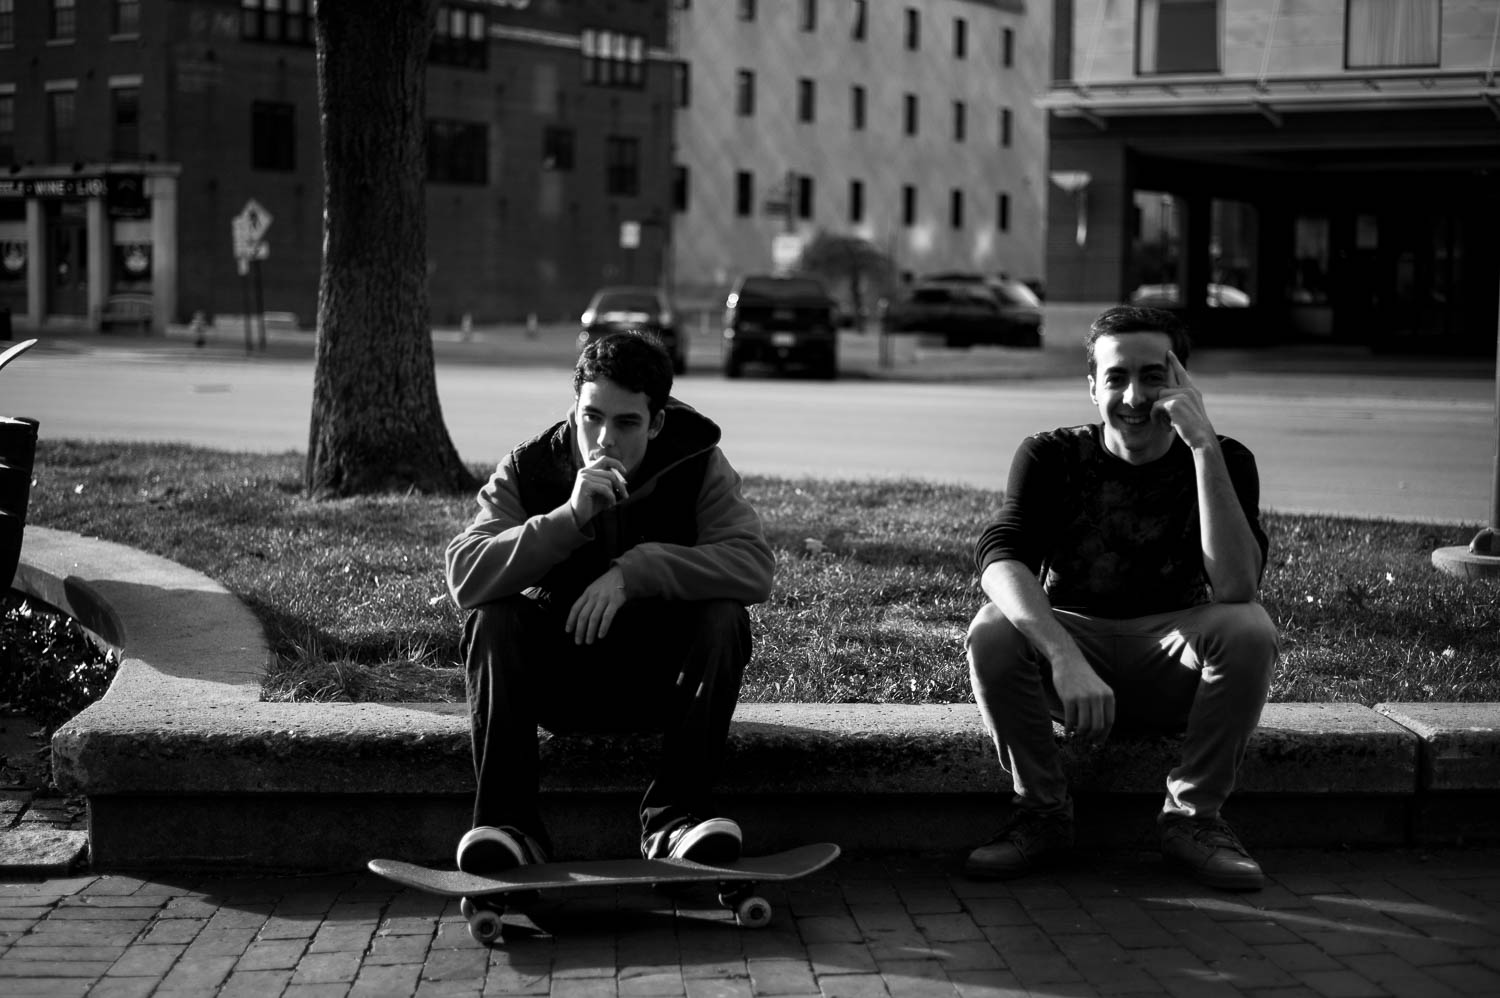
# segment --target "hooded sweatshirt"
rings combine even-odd
[[[744,604],[760,603],[770,596],[775,561],[757,513],[743,496],[740,478],[719,449],[720,428],[685,403],[669,398],[661,431],[649,444],[642,465],[630,476],[628,498],[579,528],[568,503],[580,463],[576,439],[575,413],[510,452],[478,495],[480,510],[472,524],[448,544],[445,554],[448,587],[455,602],[464,609],[520,593],[566,610],[587,586],[614,565],[623,574],[627,597],[687,600],[732,599]]]

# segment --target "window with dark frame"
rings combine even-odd
[[[433,35],[429,46],[428,59],[433,63],[471,69],[482,70],[488,68],[488,21],[486,12],[441,4],[436,11]]]
[[[849,223],[858,224],[864,222],[864,183],[858,179],[851,179],[849,189]]]
[[[251,107],[251,168],[257,170],[287,172],[294,171],[296,167],[295,120],[295,105],[287,102],[253,101]]]
[[[605,189],[607,196],[638,197],[640,186],[640,144],[638,138],[625,136],[607,136],[605,142]]]
[[[680,61],[673,64],[674,99],[676,108],[686,108],[690,106],[691,98],[691,67],[689,63]]]
[[[904,18],[905,27],[904,38],[905,48],[910,51],[916,51],[920,49],[921,37],[921,29],[920,12],[917,8],[905,7]]]
[[[1441,0],[1347,0],[1345,11],[1345,66],[1351,69],[1439,66],[1441,62]]]
[[[950,227],[954,229],[962,229],[964,225],[964,198],[962,189],[953,189],[950,193]]]
[[[851,38],[855,41],[866,41],[868,28],[868,5],[867,0],[853,0],[854,9],[851,30]]]
[[[963,18],[955,18],[953,34],[953,54],[955,58],[961,60],[967,58],[967,21]]]
[[[1138,0],[1137,19],[1137,71],[1142,74],[1215,73],[1220,70],[1220,0]]]
[[[996,226],[999,231],[1006,232],[1010,230],[1010,214],[1011,202],[1009,193],[1000,193],[997,198]]]
[[[1001,33],[1001,62],[1003,67],[1010,68],[1014,66],[1014,49],[1015,33],[1012,27],[1003,27]]]
[[[801,0],[800,27],[803,32],[815,32],[817,25],[817,0]]]
[[[852,85],[851,90],[851,128],[855,131],[863,131],[866,127],[866,89],[859,85]]]
[[[999,143],[1001,147],[1009,148],[1012,144],[1013,115],[1010,108],[1001,108],[999,118]]]
[[[488,183],[488,126],[483,123],[450,119],[429,118],[426,123],[427,182],[481,186]]]
[[[575,137],[573,128],[561,126],[546,126],[543,132],[542,170],[552,172],[568,172],[574,170],[575,152]]]
[[[902,225],[909,227],[915,225],[917,213],[917,191],[914,185],[907,184],[902,186],[901,192],[902,202]]]
[[[72,89],[47,91],[49,159],[58,162],[66,162],[76,159],[76,92]]]
[[[753,22],[756,18],[756,0],[737,0],[737,16],[740,21],[749,22]]]
[[[72,41],[76,36],[76,0],[51,0],[48,39],[52,41]]]
[[[0,161],[14,162],[16,158],[16,148],[15,97],[13,93],[0,93]]]
[[[955,142],[966,142],[966,104],[962,101],[953,101],[953,138]]]
[[[140,88],[136,86],[122,86],[111,89],[112,114],[111,157],[118,160],[135,160],[140,158]]]
[[[811,220],[814,216],[814,178],[808,175],[796,175],[797,217],[804,220]]]
[[[752,117],[755,112],[755,73],[750,70],[738,70],[736,78],[736,112],[739,117]]]
[[[919,126],[919,110],[918,95],[910,93],[906,93],[903,98],[903,130],[905,135],[914,136],[918,134]]]
[[[586,29],[581,33],[582,77],[584,84],[625,89],[641,89],[645,82],[645,39],[643,35],[604,29]]]
[[[797,81],[797,112],[799,121],[805,123],[815,122],[816,117],[816,89],[814,80],[802,78]]]
[[[0,0],[0,45],[9,46],[15,43],[15,17],[14,8],[15,0]]]
[[[314,44],[312,17],[312,0],[241,0],[241,38],[249,41],[310,46]]]
[[[673,167],[671,196],[674,213],[686,213],[689,209],[689,167],[676,163]]]
[[[738,217],[750,217],[753,213],[753,175],[747,171],[737,171],[735,175],[735,212]]]
[[[116,35],[131,35],[139,33],[140,5],[139,0],[114,0],[112,23],[112,33]]]

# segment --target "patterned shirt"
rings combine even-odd
[[[992,561],[1018,560],[1038,575],[1053,607],[1107,618],[1127,618],[1187,608],[1210,600],[1210,587],[1203,564],[1195,469],[1191,449],[1178,437],[1162,459],[1135,466],[1106,450],[1101,423],[1037,433],[1023,441],[1011,466],[1006,497],[998,518],[983,531],[975,547],[975,563],[981,574]],[[1221,447],[1232,484],[1264,559],[1269,545],[1259,520],[1259,480],[1254,455],[1238,441],[1220,435]]]

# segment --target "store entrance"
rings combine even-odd
[[[47,312],[54,315],[83,316],[87,314],[88,273],[87,268],[87,224],[84,201],[50,201],[45,203],[47,258]]]

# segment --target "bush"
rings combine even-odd
[[[49,734],[104,695],[118,667],[118,654],[101,649],[90,635],[70,617],[41,602],[11,591],[0,599],[0,707],[36,720]]]

